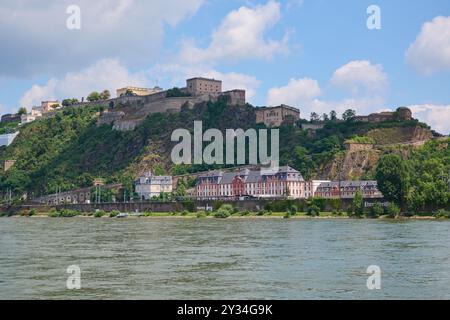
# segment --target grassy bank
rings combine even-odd
[[[435,214],[429,214],[423,213],[411,216],[399,216],[393,217],[388,215],[384,215],[377,217],[365,216],[357,216],[343,212],[339,213],[333,212],[322,212],[312,215],[306,212],[266,212],[268,211],[253,212],[243,211],[229,212],[219,209],[218,211],[212,212],[201,211],[199,212],[148,212],[137,214],[131,213],[125,218],[139,218],[143,219],[147,218],[200,219],[236,220],[241,219],[333,219],[377,219],[381,220],[385,219],[394,220],[426,220],[449,219],[445,216],[439,216]],[[95,212],[84,212],[69,210],[53,210],[49,212],[38,212],[31,210],[16,213],[13,217],[57,218],[117,218],[120,212],[116,211],[110,212],[99,211]]]

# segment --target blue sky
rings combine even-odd
[[[226,89],[237,87],[247,89],[250,102],[257,105],[289,104],[299,108],[304,118],[312,112],[323,113],[334,109],[340,112],[347,108],[354,108],[360,114],[404,106],[411,106],[416,117],[427,122],[440,132],[450,134],[450,2],[446,0],[387,0],[334,0],[241,1],[237,0],[174,0],[156,1],[128,0],[101,0],[94,4],[90,1],[41,1],[21,0],[14,2],[0,0],[0,41],[6,44],[0,52],[0,113],[15,111],[21,105],[29,108],[42,100],[87,96],[90,91],[108,89],[114,92],[117,87],[129,84],[151,86],[157,84],[163,87],[183,86],[185,77],[198,75],[222,78]],[[77,4],[81,11],[81,30],[66,29],[67,7],[71,4]],[[377,5],[381,11],[381,30],[368,30],[366,23],[369,16],[366,11],[370,5]]]

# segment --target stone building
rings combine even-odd
[[[1,122],[4,123],[20,122],[21,118],[21,116],[17,114],[6,114],[1,117]]]
[[[404,107],[400,107],[395,111],[386,111],[378,113],[373,113],[367,116],[356,116],[354,121],[367,122],[376,123],[388,121],[408,121],[413,119],[412,112],[409,108]]]
[[[292,168],[287,166],[281,167],[277,173],[266,173],[260,170],[252,170],[246,169],[235,172],[229,172],[217,171],[199,176],[197,180],[196,193],[198,199],[218,199],[233,198],[247,196],[258,198],[281,198],[286,197],[295,199],[304,198],[304,180],[301,173]]]
[[[163,89],[159,87],[149,88],[144,88],[128,86],[127,87],[121,88],[116,90],[116,93],[117,97],[121,97],[126,95],[128,91],[132,93],[132,95],[139,96],[143,96],[155,94],[160,92],[164,90]]]
[[[206,94],[212,94],[219,95],[222,91],[222,81],[218,80],[199,77],[194,78],[186,80],[187,86],[187,92],[194,96]]]
[[[139,196],[141,200],[149,200],[155,197],[159,197],[162,193],[171,193],[173,189],[172,178],[171,176],[154,176],[150,171],[138,178],[135,182],[135,191]]]
[[[275,107],[266,107],[256,108],[256,123],[263,123],[269,127],[278,127],[285,123],[291,123],[293,124],[300,119],[300,111],[296,108],[294,108],[283,104]]]

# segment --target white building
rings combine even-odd
[[[135,190],[136,192],[142,200],[149,200],[155,197],[159,197],[162,193],[171,193],[173,189],[172,180],[172,176],[155,176],[150,172],[149,172],[138,178],[135,182]]]

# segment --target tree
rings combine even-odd
[[[27,109],[25,107],[21,107],[21,109],[20,107],[17,114],[20,116],[26,114],[27,114]]]
[[[361,217],[364,213],[364,203],[362,191],[358,190],[355,195],[355,196],[353,200],[353,206],[354,214],[359,217]]]
[[[102,100],[106,100],[110,99],[111,95],[109,90],[104,90],[100,95],[100,99]]]
[[[316,122],[320,120],[320,119],[319,115],[315,112],[312,112],[310,116],[311,122]]]
[[[99,93],[95,91],[93,92],[92,92],[88,95],[87,100],[91,102],[95,101],[99,101],[101,98]]]
[[[336,111],[332,110],[330,113],[330,120],[332,121],[336,121],[337,119],[337,115]]]
[[[354,119],[356,115],[356,112],[355,111],[351,109],[347,109],[343,114],[342,116],[343,120],[348,121],[350,121]]]
[[[79,103],[78,99],[74,98],[70,99],[64,99],[62,102],[62,106],[66,107],[71,106],[75,104]]]
[[[379,189],[387,200],[392,201],[402,206],[403,206],[407,198],[410,186],[410,177],[408,169],[405,163],[399,155],[390,154],[382,157],[378,163],[375,176],[378,183],[378,187]]]
[[[327,121],[329,121],[329,117],[328,114],[324,113],[323,112],[322,119],[322,120],[326,122]]]

